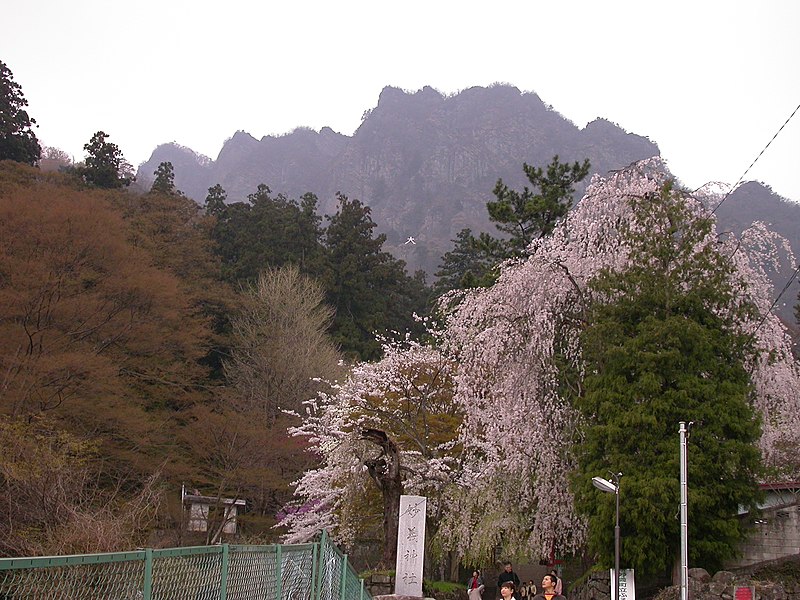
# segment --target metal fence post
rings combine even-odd
[[[317,581],[317,586],[315,600],[321,600],[322,594],[323,580],[325,576],[325,550],[327,543],[327,531],[323,529],[319,546],[319,559]]]
[[[310,600],[316,600],[316,589],[318,577],[319,565],[319,544],[315,542],[312,547],[312,571],[310,589]]]
[[[227,596],[227,590],[229,559],[229,544],[222,544],[222,552],[220,584],[220,591],[219,600],[226,600]]]
[[[340,575],[341,578],[340,583],[340,600],[345,600],[346,596],[348,575],[348,555],[343,553],[342,558],[342,569]]]
[[[143,591],[143,600],[151,600],[152,596],[152,587],[153,565],[153,552],[151,548],[145,548],[144,580]]]
[[[277,574],[276,587],[276,600],[281,600],[283,592],[282,587],[282,545],[278,544],[276,547],[276,570]]]

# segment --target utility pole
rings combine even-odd
[[[679,422],[680,449],[680,549],[681,555],[680,578],[680,600],[688,600],[688,512],[687,473],[688,469],[687,450],[688,428],[685,422]],[[692,422],[688,424],[691,426]]]

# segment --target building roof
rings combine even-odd
[[[763,483],[758,486],[764,490],[800,490],[800,482],[771,482],[769,483]]]
[[[183,502],[191,504],[205,504],[212,505],[221,504],[226,505],[245,506],[246,504],[245,500],[232,498],[221,498],[214,496],[209,496],[194,494],[185,494],[183,497]]]

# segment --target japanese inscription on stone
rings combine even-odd
[[[619,586],[619,600],[636,600],[635,595],[634,569],[620,569]],[[613,569],[610,569],[611,580],[612,584],[611,596],[611,600],[616,600],[616,592],[617,586],[614,585],[615,578]]]
[[[426,497],[402,495],[400,501],[400,510],[398,532],[396,568],[395,594],[422,597],[422,586],[424,554],[426,511]]]

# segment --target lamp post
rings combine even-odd
[[[615,554],[614,575],[616,591],[613,600],[620,600],[619,589],[619,585],[620,579],[619,575],[620,571],[619,563],[620,559],[620,545],[619,506],[619,480],[623,473],[620,472],[612,475],[613,483],[601,477],[592,477],[592,483],[594,487],[606,493],[614,493],[616,502],[615,537]]]

